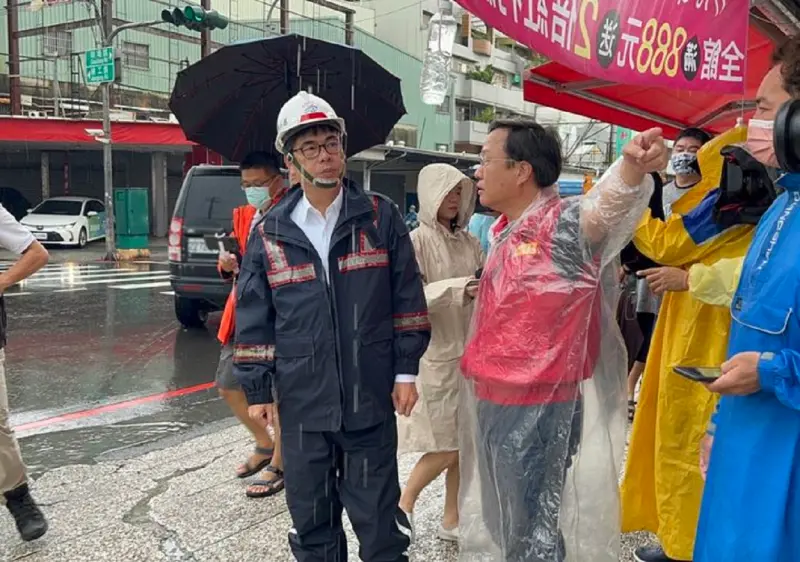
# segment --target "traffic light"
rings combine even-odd
[[[184,10],[184,17],[190,22],[198,24],[201,28],[210,30],[219,29],[224,29],[228,26],[229,20],[220,14],[215,10],[206,10],[202,7],[188,6]]]
[[[229,20],[215,10],[206,10],[200,7],[194,6],[187,6],[182,10],[179,8],[175,8],[171,11],[167,9],[163,10],[161,16],[163,21],[179,27],[183,26],[194,31],[198,31],[220,29],[224,29],[228,26]]]

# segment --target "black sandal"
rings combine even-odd
[[[242,473],[237,472],[237,477],[241,479],[247,478],[259,473],[267,467],[268,467],[272,460],[273,454],[273,448],[254,447],[254,452],[260,455],[267,456],[264,460],[253,466],[249,464],[249,458],[242,466],[247,469]]]
[[[629,421],[633,421],[634,420],[637,403],[635,400],[629,400],[628,403],[628,417]]]
[[[276,476],[276,478],[272,480],[258,480],[249,485],[245,495],[250,498],[263,498],[272,496],[283,491],[285,486],[284,477],[284,472],[276,467],[270,465],[265,468],[265,472],[270,472]],[[266,488],[264,491],[256,492],[250,490],[254,487]]]

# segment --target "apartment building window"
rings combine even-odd
[[[42,37],[43,45],[43,55],[49,57],[60,57],[72,54],[72,32],[60,30],[46,30]]]
[[[149,45],[129,42],[123,42],[123,63],[126,67],[144,70],[149,70],[150,68]]]
[[[436,107],[436,112],[440,114],[444,114],[446,115],[450,114],[450,110],[451,100],[449,94],[440,105]]]

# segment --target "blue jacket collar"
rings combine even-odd
[[[800,191],[800,173],[787,173],[780,177],[777,182],[777,185],[783,188],[787,191],[791,191],[795,192]]]

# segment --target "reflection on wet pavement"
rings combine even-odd
[[[12,416],[27,461],[34,473],[69,463],[90,462],[100,454],[150,443],[172,435],[178,435],[228,417],[230,413],[217,395],[213,382],[219,351],[213,324],[207,331],[185,331],[175,322],[167,266],[155,263],[112,266],[100,263],[67,263],[50,265],[6,294],[10,333],[7,351],[7,375]]]

